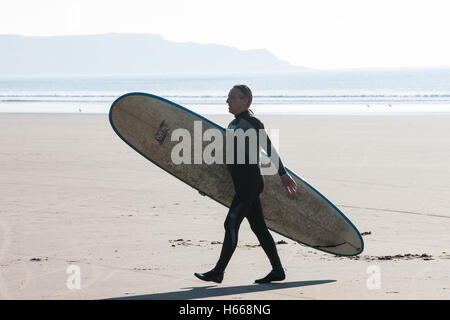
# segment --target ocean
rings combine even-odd
[[[226,100],[229,89],[236,84],[247,84],[252,90],[254,95],[252,109],[256,114],[288,114],[368,115],[429,114],[450,114],[450,67],[429,69],[375,70],[311,71],[296,73],[224,75],[163,75],[63,76],[4,77],[0,76],[0,113],[94,113],[107,114],[113,101],[123,94],[130,92],[143,92],[150,93],[163,97],[201,114],[227,114]]]

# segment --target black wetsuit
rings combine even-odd
[[[227,164],[231,175],[236,193],[234,197],[224,224],[225,230],[225,236],[219,260],[216,265],[215,270],[220,272],[224,271],[237,245],[239,227],[245,216],[248,220],[251,228],[257,237],[262,247],[269,259],[273,269],[277,269],[282,268],[280,259],[278,255],[275,243],[265,223],[259,195],[264,190],[264,181],[259,164],[260,141],[258,140],[257,156],[258,162],[250,161],[249,139],[245,145],[245,162],[238,165],[237,158],[239,150],[237,142],[234,140],[234,164]],[[234,130],[241,129],[245,131],[256,129],[257,134],[259,129],[264,129],[264,125],[248,110],[234,116],[236,118],[229,124],[228,129]],[[269,138],[265,136],[267,140],[266,150],[269,157],[274,149]],[[278,174],[283,175],[286,171],[279,157]]]

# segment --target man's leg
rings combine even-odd
[[[221,252],[220,256],[215,268],[217,270],[224,272],[237,246],[238,240],[238,234],[241,223],[244,218],[252,208],[252,203],[254,202],[254,198],[243,195],[236,194],[233,199],[233,201],[225,221],[224,226],[225,230],[225,234]]]
[[[258,195],[256,200],[253,205],[252,209],[249,213],[247,217],[251,228],[257,237],[262,247],[266,254],[269,259],[272,266],[272,271],[264,278],[256,280],[255,282],[260,283],[264,283],[274,281],[280,281],[285,279],[285,275],[282,266],[277,250],[276,245],[265,223],[261,203]]]
[[[211,281],[221,283],[223,279],[223,274],[237,246],[239,228],[242,221],[251,208],[255,198],[236,194],[234,197],[224,224],[225,230],[225,235],[219,259],[215,267],[210,271],[202,274],[200,273],[195,273],[195,276],[200,279],[206,281]]]

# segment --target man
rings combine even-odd
[[[225,228],[225,236],[219,260],[216,265],[211,271],[204,273],[195,273],[195,276],[204,281],[222,282],[226,267],[237,245],[239,228],[244,216],[248,219],[251,228],[257,237],[272,266],[272,271],[265,277],[254,281],[258,283],[267,283],[273,281],[281,281],[285,279],[285,274],[277,250],[275,243],[265,223],[259,196],[265,186],[258,160],[255,164],[249,161],[251,149],[248,143],[245,144],[245,150],[238,149],[235,141],[234,163],[227,165],[231,175],[236,193],[234,197],[224,224]],[[227,101],[230,111],[236,118],[229,124],[228,129],[233,130],[241,129],[245,131],[254,129],[258,138],[258,145],[256,157],[259,161],[259,145],[266,146],[266,150],[269,157],[276,152],[267,135],[263,135],[267,139],[266,144],[259,142],[259,130],[264,130],[264,126],[260,120],[255,117],[249,109],[252,102],[252,92],[246,85],[236,85],[230,90]],[[278,174],[286,191],[291,195],[295,194],[297,185],[286,171],[279,157],[275,157],[278,161]],[[239,156],[239,152],[245,152],[245,163],[240,163],[236,160]]]

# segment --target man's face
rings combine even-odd
[[[242,98],[238,89],[234,88],[232,89],[231,89],[228,95],[228,97],[226,101],[229,106],[229,112],[235,115],[238,114],[247,109],[248,98]]]

